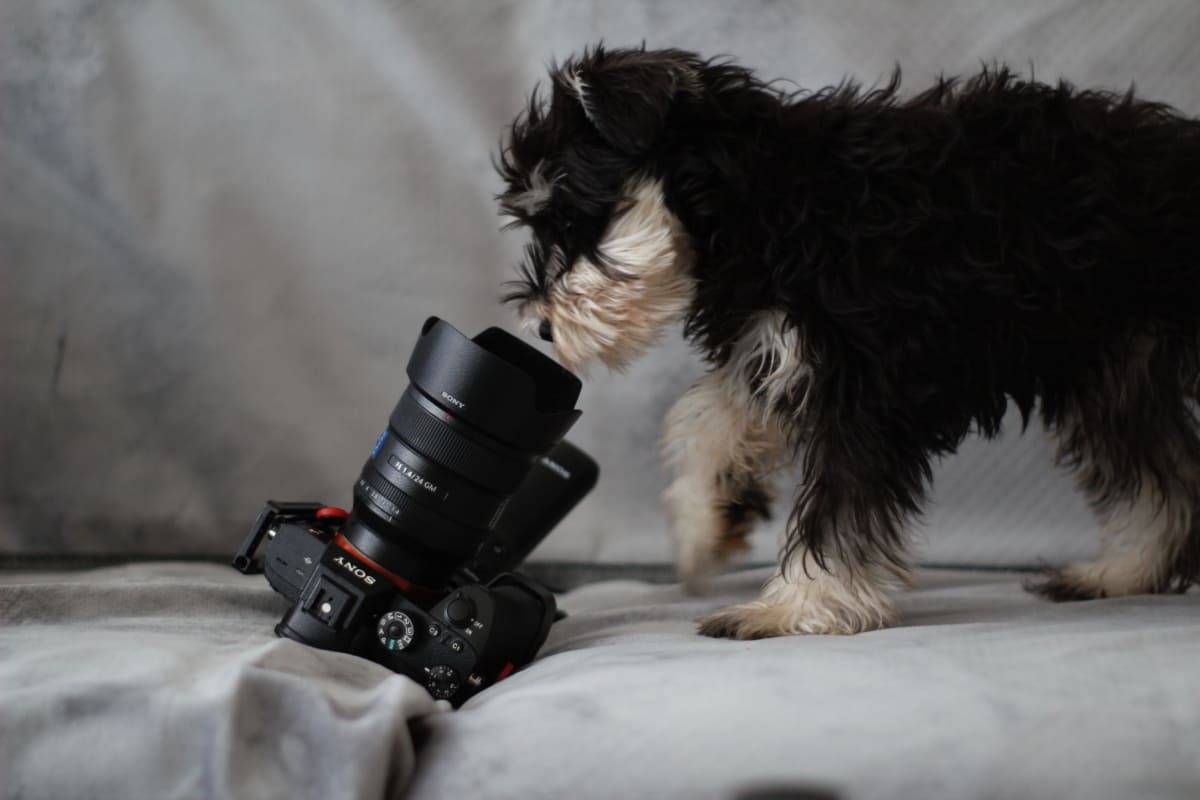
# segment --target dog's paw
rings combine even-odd
[[[770,517],[763,500],[756,499],[761,495],[765,499],[765,493],[760,492],[751,500],[742,500],[719,503],[712,498],[697,496],[688,481],[679,481],[663,495],[671,523],[671,531],[675,552],[677,574],[686,591],[693,594],[703,594],[711,578],[722,570],[731,559],[749,550],[748,537],[757,521]]]
[[[1097,599],[1105,596],[1101,588],[1095,585],[1088,585],[1080,581],[1078,576],[1072,575],[1065,569],[1048,569],[1037,577],[1024,581],[1024,587],[1028,592],[1040,595],[1054,602],[1065,602]]]
[[[1052,601],[1059,602],[1080,601],[1156,592],[1156,586],[1152,571],[1138,565],[1115,562],[1096,561],[1071,564],[1060,568],[1047,569],[1040,577],[1025,582],[1025,588],[1029,591],[1041,595]]]
[[[829,573],[815,572],[810,576],[800,572],[788,581],[778,573],[765,584],[758,600],[721,609],[699,621],[699,632],[707,636],[741,639],[756,639],[799,634],[827,634],[848,635],[887,627],[893,623],[896,615],[893,604],[880,585],[862,580],[843,581]]]
[[[712,508],[713,504],[710,498],[698,496],[690,482],[679,480],[665,492],[663,497],[670,521],[670,531],[675,553],[676,572],[686,591],[692,594],[701,594],[706,589],[710,579],[723,567],[724,559],[719,544],[721,540],[721,518]]]
[[[721,570],[723,563],[716,546],[715,520],[707,519],[701,514],[692,514],[682,519],[678,518],[672,529],[674,544],[676,573],[684,588],[689,594],[702,594],[707,588],[711,578]]]
[[[723,570],[732,558],[750,548],[745,538],[749,531],[749,525],[739,530],[730,530],[709,536],[684,535],[676,537],[676,574],[687,592],[691,594],[705,594],[712,578]]]
[[[703,636],[749,640],[794,635],[850,635],[886,627],[892,622],[892,615],[871,616],[849,612],[845,609],[800,610],[784,605],[771,605],[759,601],[727,607],[700,619],[698,631]]]
[[[691,595],[702,595],[706,593],[714,576],[721,570],[722,565],[711,548],[689,546],[685,547],[676,547],[676,574],[685,592]]]
[[[785,608],[758,602],[729,606],[702,618],[698,622],[698,632],[702,635],[715,638],[727,638],[743,640],[751,640],[798,634],[833,634],[854,632],[849,630],[830,629],[829,624],[832,620],[812,620],[797,627]]]

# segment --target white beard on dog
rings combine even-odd
[[[686,314],[693,300],[694,284],[691,274],[692,257],[682,225],[665,205],[660,180],[642,179],[632,182],[597,248],[604,266],[583,257],[567,269],[561,278],[552,282],[545,299],[528,302],[522,310],[523,326],[535,332],[543,319],[552,326],[555,352],[566,367],[579,371],[587,362],[598,359],[612,369],[621,369],[643,352],[657,337],[664,326]]]

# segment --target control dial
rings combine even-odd
[[[412,643],[415,632],[414,623],[408,615],[400,611],[391,611],[381,617],[377,627],[377,638],[384,648],[390,651],[404,650]]]
[[[432,696],[439,699],[447,699],[455,694],[458,690],[460,685],[458,673],[452,667],[445,665],[438,665],[427,669],[426,687]]]

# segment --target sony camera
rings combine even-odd
[[[457,705],[533,660],[558,612],[551,592],[514,569],[595,484],[599,468],[587,454],[561,439],[581,413],[574,408],[581,386],[577,378],[547,356],[497,327],[469,339],[443,320],[428,318],[406,368],[410,381],[356,481],[350,512],[318,503],[268,502],[232,562],[244,574],[263,572],[271,586],[292,604],[276,628],[276,634],[319,648],[353,653],[373,660],[423,683],[432,695]]]

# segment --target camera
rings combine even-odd
[[[500,328],[489,328],[470,340],[443,319],[428,318],[406,368],[410,380],[354,484],[351,511],[313,502],[267,502],[232,562],[244,574],[264,573],[271,587],[291,603],[275,633],[311,646],[361,655],[419,681],[436,697],[457,705],[533,660],[558,612],[553,595],[536,581],[513,571],[595,484],[599,468],[587,454],[562,438],[582,413],[574,408],[581,388],[580,380],[554,361]]]

